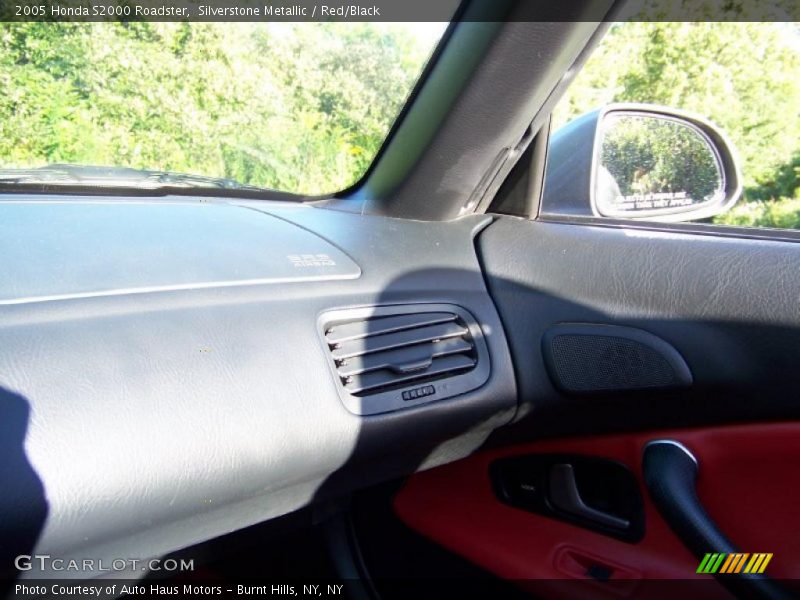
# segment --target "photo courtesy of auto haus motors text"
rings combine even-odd
[[[219,585],[180,584],[136,583],[114,583],[109,581],[105,583],[79,584],[55,583],[33,585],[20,583],[15,585],[14,594],[18,597],[35,597],[72,598],[93,597],[105,599],[120,597],[151,597],[170,596],[185,597],[226,596],[230,597],[237,596],[249,597],[260,596],[308,598],[329,597],[345,597],[345,584],[303,584],[237,585],[233,586]]]

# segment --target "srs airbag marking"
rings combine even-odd
[[[296,254],[286,255],[295,268],[316,267],[322,267],[335,266],[336,262],[327,254],[322,253],[320,254]]]

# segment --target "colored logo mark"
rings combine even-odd
[[[763,573],[773,556],[773,553],[732,553],[728,554],[724,553],[706,553],[696,572],[698,573],[709,574]]]

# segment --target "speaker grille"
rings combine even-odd
[[[564,334],[554,336],[550,339],[553,374],[559,387],[570,392],[580,392],[641,389],[670,387],[681,383],[669,361],[658,351],[643,343],[621,337],[598,335]]]

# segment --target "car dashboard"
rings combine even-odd
[[[473,238],[492,218],[478,215],[447,223],[406,221],[290,203],[171,196],[155,199],[16,195],[0,202],[0,378],[5,464],[2,534],[17,541],[16,551],[82,559],[153,558],[371,485],[464,457],[479,447],[494,429],[510,421],[518,408],[513,369],[503,328],[485,285]],[[83,573],[31,571],[23,577],[86,577]]]

